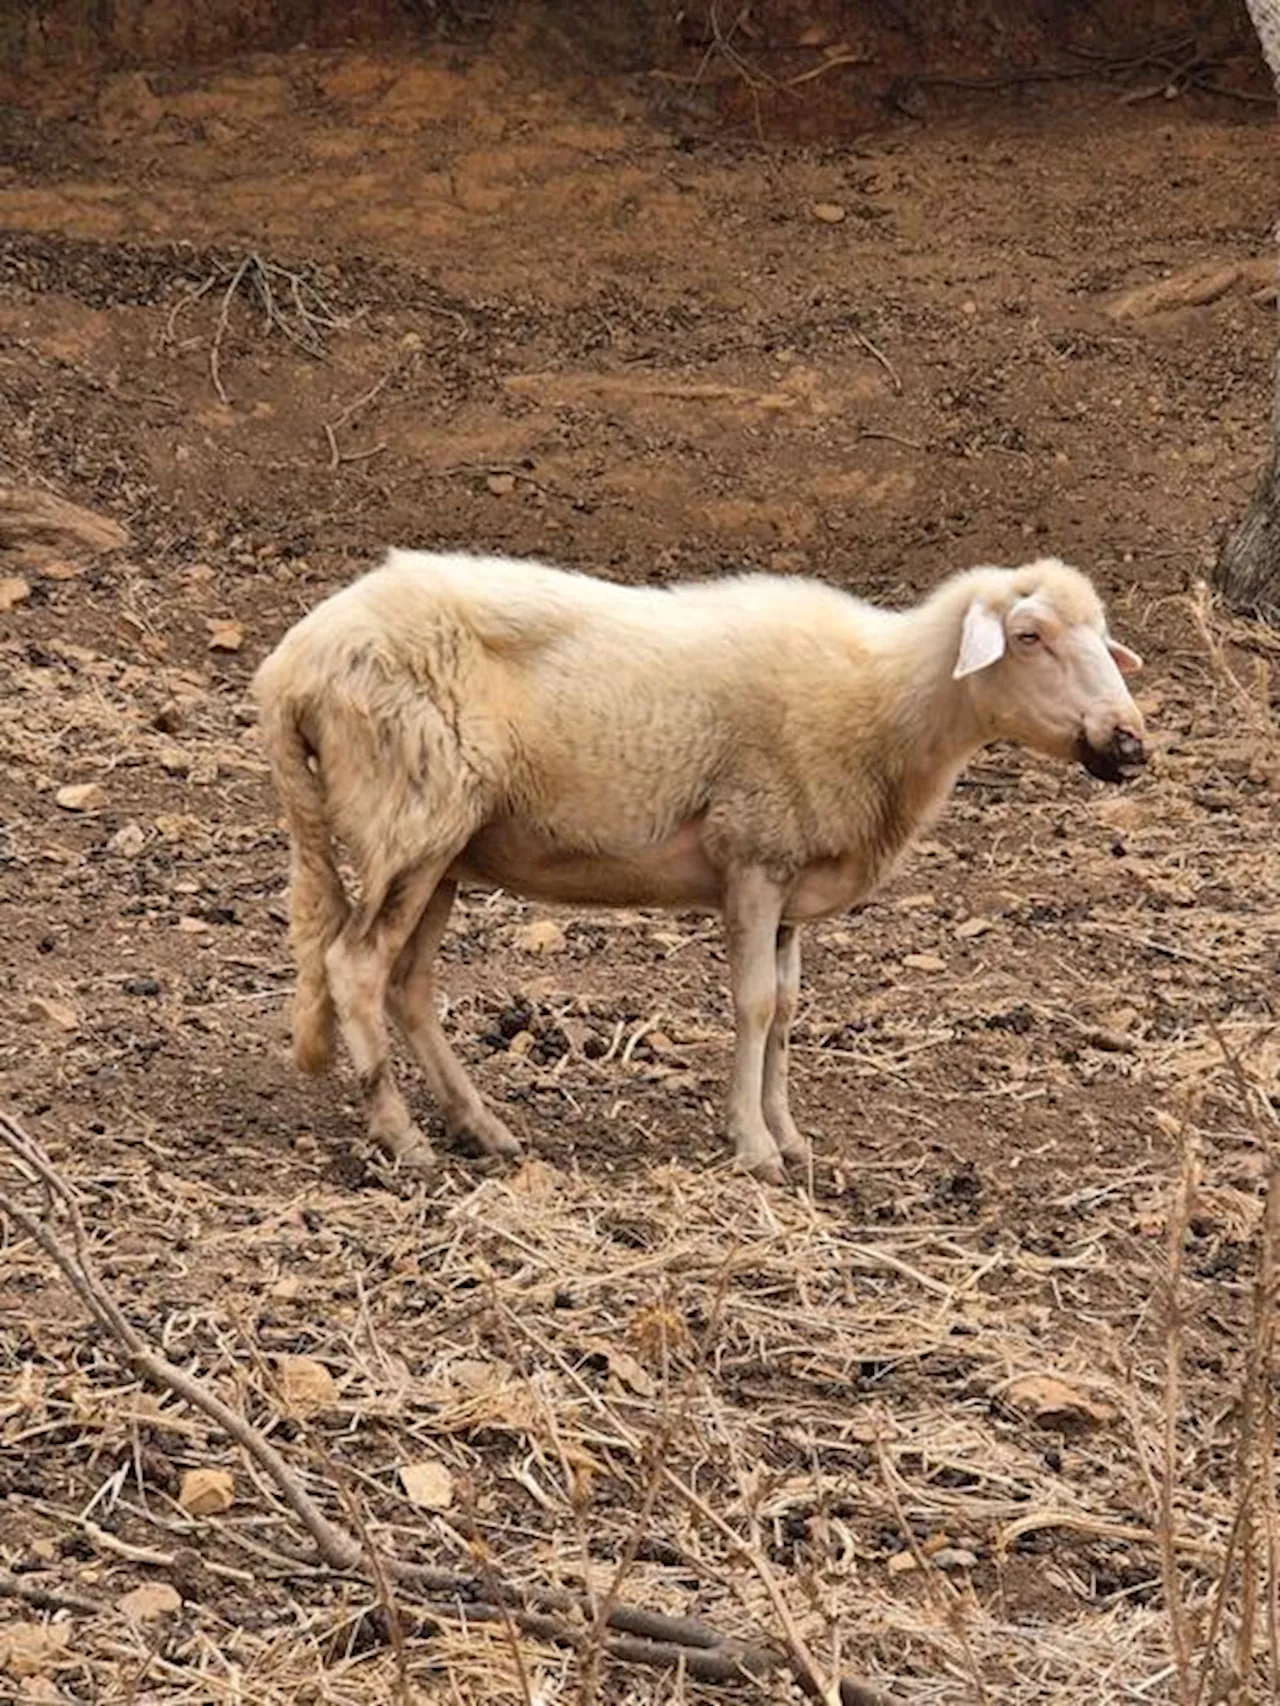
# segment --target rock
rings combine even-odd
[[[221,1514],[233,1507],[235,1496],[234,1481],[230,1472],[222,1468],[198,1467],[184,1472],[178,1495],[178,1504],[188,1515],[204,1516]]]
[[[485,485],[492,494],[502,496],[509,495],[514,491],[516,482],[513,475],[503,472],[488,474]]]
[[[91,812],[99,810],[107,804],[107,796],[105,790],[97,783],[67,784],[60,788],[55,795],[56,804],[63,809],[72,812]]]
[[[18,576],[0,578],[0,614],[9,611],[30,596],[30,583],[25,579]]]
[[[125,980],[122,987],[124,993],[135,997],[152,997],[160,995],[162,988],[160,983],[156,978],[149,976],[135,976]]]
[[[846,209],[840,204],[832,202],[819,202],[811,205],[810,211],[813,218],[820,222],[827,224],[837,224],[843,222],[846,218]]]
[[[142,1585],[120,1596],[115,1603],[118,1610],[135,1622],[147,1622],[182,1609],[182,1598],[169,1583],[157,1582]]]
[[[537,920],[519,929],[516,933],[516,944],[526,951],[543,954],[560,952],[567,946],[567,938],[563,929],[552,920]]]
[[[657,1385],[654,1379],[632,1355],[615,1347],[610,1347],[607,1352],[610,1376],[623,1387],[644,1398],[653,1398],[657,1391]]]
[[[901,962],[904,968],[930,972],[941,972],[947,969],[947,962],[936,954],[926,953],[911,953],[904,956]]]
[[[1042,1374],[1029,1374],[1016,1379],[1004,1388],[1002,1396],[1007,1404],[1042,1425],[1089,1427],[1109,1423],[1116,1418],[1114,1407],[1092,1397],[1086,1392],[1055,1376]]]
[[[33,540],[60,540],[70,537],[91,552],[112,551],[128,545],[130,537],[126,530],[114,521],[59,498],[45,488],[21,486],[0,480],[0,546],[9,546]]]
[[[243,647],[244,638],[242,624],[234,619],[210,619],[205,623],[209,633],[208,646],[212,650],[236,653]]]
[[[125,858],[135,858],[141,853],[146,841],[146,835],[141,826],[133,820],[119,829],[107,842],[107,851]]]
[[[447,1466],[438,1459],[427,1459],[403,1465],[399,1468],[399,1476],[406,1495],[415,1504],[426,1510],[447,1511],[453,1504],[453,1477]]]
[[[994,928],[994,920],[988,917],[975,915],[961,922],[956,928],[954,933],[957,938],[963,940],[975,939],[985,934]]]
[[[80,1021],[78,1013],[69,1004],[49,998],[38,996],[32,998],[30,1005],[32,1017],[46,1019],[64,1032],[73,1033],[79,1028]]]
[[[55,1669],[65,1656],[70,1642],[71,1626],[66,1622],[37,1623],[20,1620],[0,1626],[0,1669],[17,1678],[37,1676]]]
[[[28,1676],[21,1681],[17,1698],[27,1706],[64,1706],[66,1698],[51,1678],[46,1676]]]
[[[177,775],[186,775],[191,767],[191,758],[185,750],[176,746],[166,746],[159,752],[159,763],[166,772]]]
[[[281,1358],[280,1369],[281,1388],[285,1406],[291,1415],[305,1418],[332,1406],[338,1400],[338,1388],[333,1376],[325,1365],[312,1358],[300,1355],[290,1355]]]
[[[1207,262],[1195,265],[1173,276],[1130,289],[1110,304],[1106,312],[1115,320],[1142,319],[1160,313],[1209,304],[1224,296],[1246,277],[1246,268],[1240,263]]]

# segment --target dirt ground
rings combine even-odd
[[[1265,1697],[1265,1617],[1253,1672],[1241,1561],[1266,1502],[1239,1444],[1266,1170],[1265,1093],[1249,1112],[1224,1047],[1263,1093],[1277,1085],[1276,742],[1263,668],[1278,642],[1215,618],[1216,663],[1188,596],[1261,467],[1277,332],[1257,268],[1275,212],[1275,128],[1266,108],[1203,92],[1127,101],[1114,81],[923,91],[857,141],[770,144],[718,125],[687,87],[637,75],[563,84],[509,55],[298,53],[195,71],[49,83],[0,115],[0,475],[45,485],[127,528],[128,544],[101,553],[38,540],[0,555],[0,1096],[79,1188],[103,1275],[135,1325],[266,1429],[330,1507],[404,1555],[518,1582],[607,1588],[623,1562],[621,1598],[781,1642],[768,1576],[818,1660],[921,1703],[1178,1699],[1163,1530],[1198,1653],[1221,1581],[1224,1617],[1206,1677],[1220,1700]],[[391,543],[535,553],[632,582],[770,568],[905,602],[957,566],[1058,553],[1095,573],[1119,636],[1143,652],[1153,764],[1125,790],[1001,749],[974,764],[943,819],[870,909],[808,930],[794,1096],[816,1146],[812,1190],[766,1191],[731,1174],[716,1126],[728,1046],[724,954],[706,920],[638,914],[548,914],[502,895],[468,895],[444,947],[450,1034],[535,1159],[515,1170],[451,1150],[426,1184],[386,1175],[361,1148],[350,1073],[313,1084],[287,1066],[286,850],[244,694],[253,666],[293,619]],[[276,1494],[212,1425],[141,1383],[14,1226],[0,1252],[0,1567],[101,1602],[101,1612],[0,1601],[0,1699],[120,1702],[628,1701],[789,1697],[608,1664],[594,1683],[560,1647],[455,1613],[390,1645],[376,1591],[291,1557],[300,1536]],[[1167,1387],[1169,1210],[1187,1153],[1202,1169],[1181,1257],[1181,1379]],[[237,1501],[224,1515],[192,1516],[175,1498],[188,1467],[231,1469]],[[1115,317],[1123,293],[1197,268],[1178,305]],[[290,1355],[327,1368],[334,1388],[310,1406],[286,1388]],[[119,1602],[144,1582],[177,1589],[169,1609]],[[425,1462],[433,1493],[413,1501],[401,1470]]]

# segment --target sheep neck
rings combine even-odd
[[[971,592],[963,583],[952,583],[924,605],[904,615],[878,650],[886,688],[880,697],[880,747],[886,779],[897,786],[905,816],[913,823],[946,795],[968,758],[989,738],[976,713],[967,682],[953,680],[952,671],[959,651],[961,628]]]

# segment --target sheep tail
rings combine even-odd
[[[341,932],[351,908],[337,867],[320,778],[311,765],[312,752],[299,723],[298,706],[286,702],[263,708],[262,733],[273,781],[288,823],[291,846],[289,895],[290,941],[297,968],[297,980],[292,1019],[293,1055],[296,1066],[307,1074],[320,1075],[332,1065],[336,1014],[326,970],[326,952]]]

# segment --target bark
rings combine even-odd
[[[1272,421],[1272,455],[1242,519],[1233,527],[1224,540],[1213,574],[1214,583],[1231,609],[1270,621],[1280,620],[1280,296],[1277,300],[1277,353]]]
[[[1271,621],[1280,621],[1280,447],[1252,495],[1244,516],[1225,539],[1213,574],[1214,583],[1232,610]]]

